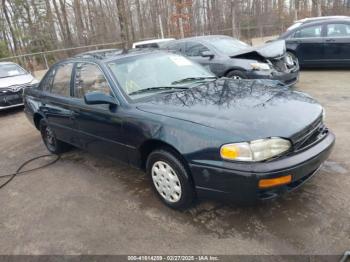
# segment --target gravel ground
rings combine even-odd
[[[327,112],[326,123],[333,130],[337,137],[336,145],[329,159],[315,177],[299,190],[274,201],[267,202],[255,207],[243,207],[211,201],[202,201],[190,210],[183,212],[171,210],[161,204],[150,188],[149,181],[143,173],[120,164],[108,161],[80,150],[74,150],[64,155],[58,163],[25,176],[17,177],[7,186],[0,190],[0,254],[189,254],[341,254],[350,247],[350,115],[350,71],[303,71],[297,89],[308,92],[323,104]],[[24,116],[22,109],[0,112],[0,160],[1,174],[12,172],[24,161],[34,156],[47,153],[41,141],[40,135]]]

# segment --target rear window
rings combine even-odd
[[[65,96],[70,96],[70,88],[71,76],[73,65],[72,63],[66,63],[68,64],[63,64],[58,66],[55,71],[56,71],[54,78],[52,87],[51,92],[58,95]]]
[[[51,89],[52,83],[54,77],[55,69],[53,69],[49,71],[45,76],[40,85],[40,89],[44,91],[48,91],[48,93]]]
[[[173,51],[181,52],[184,53],[185,51],[185,47],[186,43],[184,42],[182,42],[174,41],[170,43],[166,45],[165,44],[165,49]]]
[[[336,24],[328,24],[327,27],[327,36],[330,37],[350,37],[350,25],[348,24],[342,24],[338,23]]]

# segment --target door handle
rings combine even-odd
[[[290,42],[290,43],[297,44],[301,43],[301,41],[299,40],[293,40],[291,41]]]
[[[335,42],[335,39],[327,39],[324,41],[329,42]]]

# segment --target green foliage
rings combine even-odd
[[[8,47],[5,42],[0,40],[0,58],[4,58],[9,56],[11,55],[8,49]]]

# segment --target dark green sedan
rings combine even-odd
[[[47,73],[37,88],[25,89],[24,94],[25,111],[29,119],[41,133],[44,142],[50,152],[59,155],[73,146],[125,162],[131,166],[143,169],[149,174],[151,183],[161,200],[170,207],[180,209],[190,206],[198,196],[220,197],[241,203],[252,204],[258,201],[272,198],[296,188],[312,177],[327,158],[336,139],[323,122],[324,108],[306,94],[293,91],[272,81],[256,80],[235,80],[226,78],[218,79],[203,67],[181,56],[161,51],[139,50],[102,58],[74,58],[57,63]]]

